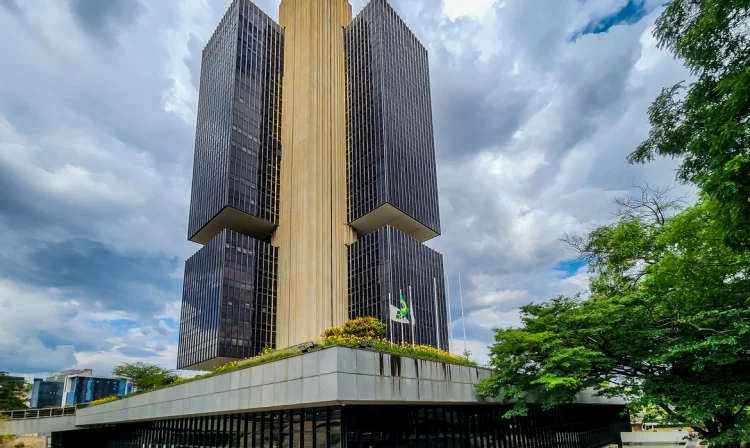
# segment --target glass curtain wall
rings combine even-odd
[[[584,405],[559,407],[551,411],[532,406],[528,416],[505,419],[501,416],[509,410],[510,406],[355,406],[310,408],[165,420],[95,429],[53,433],[52,448],[123,448],[202,447],[251,448],[270,447],[331,448],[442,447],[515,448],[547,447],[598,448],[620,443],[619,433],[630,429],[624,406]]]
[[[392,227],[386,226],[361,238],[349,248],[349,318],[375,317],[388,324],[387,339],[395,341],[401,341],[448,349],[447,317],[442,255]],[[413,328],[408,324],[390,323],[389,304],[398,307],[400,294],[408,302]]]

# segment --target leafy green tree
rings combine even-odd
[[[636,407],[630,406],[629,410],[631,417],[631,422],[634,421],[634,417],[640,420],[640,423],[651,423],[668,422],[668,414],[660,407],[652,404],[641,407]]]
[[[735,248],[750,249],[750,34],[748,28],[750,21],[750,0],[671,0],[657,21],[654,33],[660,47],[668,49],[674,56],[682,59],[695,77],[695,81],[689,84],[683,82],[664,89],[648,111],[652,129],[649,136],[628,159],[633,163],[651,161],[657,156],[680,157],[683,161],[677,176],[682,180],[694,182],[720,205],[715,212],[724,239]]]
[[[666,200],[666,190],[645,190],[642,197],[620,199],[620,217],[614,224],[594,229],[587,237],[570,237],[565,239],[589,265],[591,275],[589,297],[559,297],[547,302],[522,307],[522,328],[496,329],[490,360],[497,374],[480,385],[480,394],[520,400],[510,414],[525,414],[528,400],[533,398],[548,407],[572,401],[577,393],[590,388],[605,396],[626,398],[636,408],[655,405],[662,409],[668,421],[692,426],[715,447],[735,447],[750,438],[750,256],[725,246],[722,229],[716,224],[717,204],[706,197],[695,206],[676,213],[678,204]]]
[[[6,372],[0,372],[0,410],[18,410],[26,408],[25,399],[26,387],[24,381],[18,381],[10,380]]]
[[[140,390],[149,390],[154,388],[171,384],[179,378],[173,371],[156,365],[139,362],[131,363],[127,363],[119,365],[112,370],[113,375],[120,377],[134,380],[136,387]]]

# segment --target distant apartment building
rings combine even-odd
[[[73,369],[58,372],[51,374],[46,377],[46,381],[51,381],[64,382],[68,377],[76,375],[87,376],[93,376],[93,369],[71,370]]]
[[[32,392],[30,400],[30,407],[40,409],[42,408],[72,406],[89,403],[96,400],[116,395],[124,395],[133,391],[133,386],[131,382],[125,379],[113,377],[94,376],[92,369],[68,370],[55,373],[48,376],[44,379],[38,378],[34,379]]]

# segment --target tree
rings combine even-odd
[[[656,405],[664,411],[667,420],[692,426],[715,447],[734,447],[750,438],[750,254],[737,252],[726,245],[716,217],[718,205],[706,196],[697,205],[678,212],[679,203],[667,200],[666,190],[644,189],[642,197],[621,199],[619,217],[614,224],[596,228],[586,237],[567,237],[566,241],[588,263],[591,274],[589,297],[559,297],[547,302],[522,306],[522,327],[495,330],[495,343],[491,348],[490,362],[497,374],[480,385],[480,394],[520,400],[510,414],[525,414],[528,400],[534,399],[549,407],[572,401],[579,392],[591,387],[603,396],[626,398],[636,408]]]
[[[666,423],[672,423],[669,422],[667,413],[660,407],[652,404],[641,407],[636,407],[630,406],[629,412],[631,416],[631,422],[639,422],[633,418],[640,420],[640,423],[657,423],[661,422]]]
[[[154,388],[171,384],[179,378],[174,372],[168,369],[158,366],[141,362],[136,362],[131,364],[127,363],[119,365],[112,370],[113,375],[134,380],[136,387],[140,390],[149,390]]]
[[[682,59],[697,80],[688,85],[683,82],[664,89],[648,110],[652,128],[649,137],[629,157],[630,163],[641,163],[653,160],[656,155],[683,158],[678,176],[681,180],[694,182],[721,206],[716,211],[717,222],[727,243],[743,250],[750,249],[750,34],[748,28],[750,21],[750,0],[672,0],[657,20],[654,34],[660,47],[668,49],[674,56]]]
[[[0,410],[18,410],[26,408],[25,399],[25,384],[23,380],[13,380],[4,372],[0,372]]]

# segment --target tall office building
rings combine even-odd
[[[392,340],[413,342],[447,349],[448,344],[442,255],[420,243],[439,235],[440,228],[428,60],[427,51],[385,0],[371,0],[344,31],[347,77],[348,221],[358,234],[358,241],[348,247],[350,317],[375,316],[387,323],[389,319],[389,304],[396,305],[402,294],[412,310],[414,329],[402,324],[388,325]]]
[[[178,369],[208,369],[228,361],[253,356],[265,347],[283,348],[319,337],[324,329],[364,315],[387,320],[402,295],[412,308],[412,324],[389,324],[388,338],[448,348],[442,256],[422,243],[439,235],[440,229],[427,51],[385,0],[373,0],[353,19],[348,0],[281,0],[278,25],[248,0],[234,0],[203,52],[188,239],[205,246],[186,262],[178,359]]]

